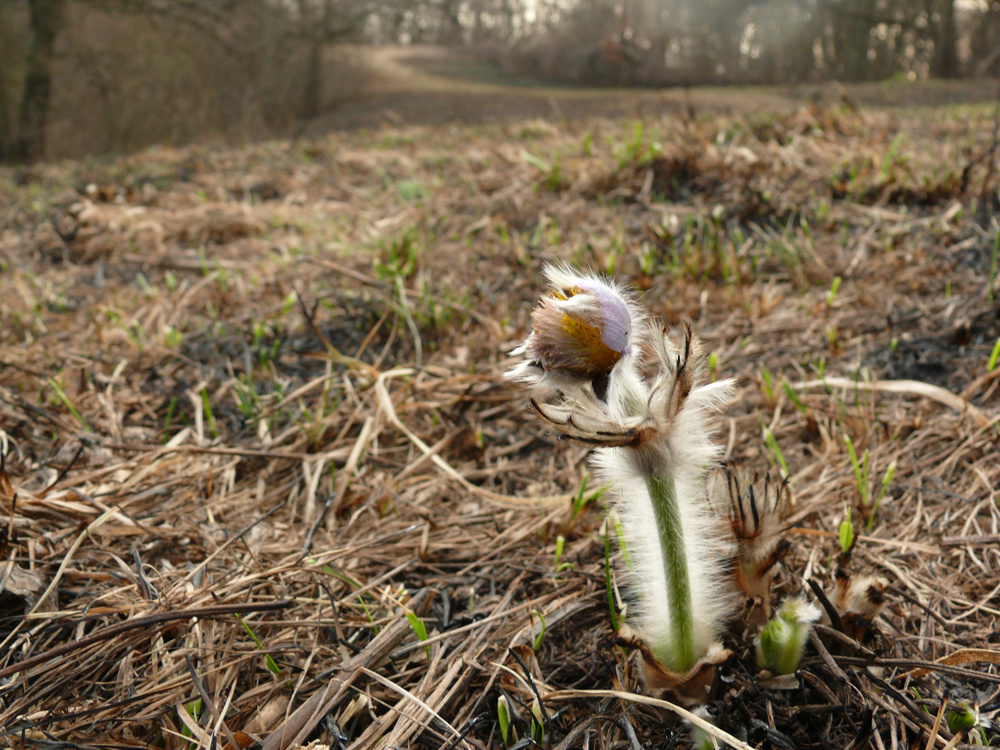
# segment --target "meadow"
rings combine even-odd
[[[0,499],[0,739],[3,746],[126,747],[409,747],[484,748],[504,745],[497,700],[507,700],[510,747],[689,747],[688,731],[670,710],[637,692],[635,670],[612,627],[629,592],[617,590],[615,531],[581,445],[561,440],[529,413],[526,397],[502,378],[545,283],[539,269],[554,260],[612,275],[639,291],[643,304],[672,328],[688,322],[709,351],[709,378],[736,377],[737,397],[716,420],[726,459],[787,479],[794,503],[784,523],[790,547],[775,584],[780,595],[831,590],[836,569],[886,579],[885,606],[864,638],[835,621],[819,626],[793,683],[762,678],[747,639],[731,638],[709,709],[733,748],[952,748],[1000,741],[991,717],[1000,710],[1000,465],[997,461],[1000,371],[998,111],[991,87],[946,89],[932,82],[794,91],[556,92],[446,89],[439,102],[426,87],[394,110],[390,99],[365,101],[308,138],[233,147],[209,144],[0,170],[0,429],[6,440]]]

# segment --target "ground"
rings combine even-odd
[[[1000,740],[989,721],[999,704],[1000,516],[997,500],[998,337],[997,116],[992,84],[891,84],[786,90],[575,91],[442,79],[455,63],[427,51],[385,52],[367,97],[313,124],[307,138],[228,148],[208,145],[0,171],[0,428],[9,440],[0,487],[0,741],[12,746],[177,747],[262,743],[269,750],[310,742],[339,747],[500,747],[499,698],[508,699],[520,747],[688,747],[690,735],[675,713],[637,694],[635,668],[615,639],[607,589],[620,572],[602,490],[587,473],[587,447],[557,439],[502,376],[509,352],[526,334],[545,262],[562,261],[612,274],[641,292],[643,304],[673,329],[689,322],[710,354],[705,378],[736,377],[737,396],[716,421],[727,460],[787,478],[795,503],[784,523],[791,548],[775,584],[780,595],[829,591],[837,568],[886,580],[886,603],[863,644],[830,623],[818,629],[792,685],[765,680],[754,665],[751,640],[733,631],[708,711],[731,745],[776,748],[941,747]],[[945,721],[964,705],[980,713],[967,730]]]

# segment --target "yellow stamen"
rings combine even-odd
[[[606,373],[610,371],[620,358],[621,354],[607,346],[601,339],[601,332],[598,328],[583,321],[564,314],[562,318],[562,330],[580,344],[586,353],[586,373]]]

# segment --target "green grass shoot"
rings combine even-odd
[[[593,499],[593,495],[588,497],[587,492],[587,488],[590,478],[588,473],[584,473],[579,491],[575,496],[573,500],[571,512],[571,520],[576,518],[586,507],[587,504]]]
[[[71,402],[65,393],[51,376],[47,380],[48,384],[52,387],[58,399],[70,413],[72,417],[76,420],[85,431],[90,432],[94,431]]]
[[[991,372],[996,368],[998,360],[1000,357],[1000,336],[995,343],[988,361],[988,371]]]
[[[545,741],[544,715],[537,695],[533,700],[531,706],[531,713],[532,717],[531,728],[531,737],[535,744],[540,747],[544,747]]]
[[[165,444],[168,442],[170,437],[169,430],[173,422],[174,415],[175,415],[178,403],[178,397],[174,396],[169,402],[166,415],[165,415],[163,427],[161,433],[161,442]]]
[[[196,723],[201,715],[203,706],[201,697],[184,704],[184,710]],[[180,733],[183,737],[190,739],[193,738],[193,733],[187,723],[182,722]]]
[[[552,169],[552,166],[540,158],[532,154],[526,150],[522,150],[522,157],[527,163],[546,174],[550,173]]]
[[[535,638],[532,647],[535,652],[539,651],[543,643],[546,630],[546,621],[541,611],[536,609],[537,610],[533,610],[533,614],[538,616],[541,626],[539,632]]]
[[[605,565],[606,590],[610,617],[613,629],[617,633],[620,625],[618,614],[616,607],[611,574],[610,547],[610,527],[606,528],[604,549]]]
[[[855,476],[857,488],[862,504],[867,506],[869,502],[869,451],[866,449],[860,461],[859,460],[853,442],[848,434],[844,433],[844,440]]]
[[[554,560],[554,569],[557,574],[565,570],[573,568],[574,564],[571,562],[561,560],[564,551],[566,538],[562,535],[558,535],[556,540],[556,544]]]
[[[789,470],[780,448],[774,435],[768,427],[764,426],[764,437],[765,443],[770,449],[781,468],[784,478],[791,476]]]
[[[773,379],[772,375],[766,366],[761,366],[761,379],[764,392],[768,402],[772,402],[775,400],[774,396]]]
[[[808,414],[808,409],[794,389],[788,382],[783,380],[782,382],[782,386],[786,394],[795,406],[798,411],[804,415]]]
[[[592,502],[602,497],[608,491],[608,486],[604,486],[592,491],[588,492],[588,487],[590,475],[585,473],[582,480],[580,488],[574,497],[571,512],[571,521],[576,519]]]
[[[200,392],[202,404],[205,416],[205,420],[214,439],[219,437],[217,425],[211,405],[207,389],[203,387]]]
[[[362,587],[361,584],[346,574],[328,565],[324,565],[319,569],[323,572],[337,579],[342,581],[354,589],[359,591]],[[364,612],[370,623],[372,623],[376,634],[379,632],[378,626],[374,626],[375,619],[369,609],[363,595],[359,593],[358,598],[360,604]]]
[[[260,650],[265,652],[264,657],[265,663],[269,671],[276,676],[280,673],[280,668],[270,654],[266,652],[261,641],[255,633],[240,615],[236,614],[236,618]]]
[[[514,732],[510,718],[509,706],[506,696],[502,695],[498,697],[497,706],[497,713],[503,744],[508,747],[516,740],[516,733]]]
[[[180,348],[183,342],[183,333],[172,326],[167,328],[164,335],[164,342],[166,347],[176,350]]]
[[[416,635],[421,642],[425,642],[428,640],[428,636],[425,623],[418,617],[416,613],[409,609],[405,610],[406,617]],[[430,646],[425,643],[424,649],[429,660],[430,657]]]
[[[831,306],[835,299],[841,285],[842,281],[841,277],[839,275],[834,277],[829,291],[827,297],[827,306]]]
[[[841,550],[845,554],[849,553],[853,547],[854,543],[854,535],[851,508],[847,506],[845,518],[840,525],[838,537]]]

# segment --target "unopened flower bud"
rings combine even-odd
[[[759,667],[777,674],[793,674],[799,666],[812,623],[818,620],[821,614],[818,608],[803,599],[791,599],[784,602],[773,619],[766,624],[761,633],[757,645],[757,659]]]
[[[838,569],[835,578],[834,601],[842,615],[857,613],[870,620],[878,614],[884,604],[886,583],[883,579],[873,576],[857,576]]]
[[[533,332],[515,354],[524,354],[546,372],[557,372],[577,377],[591,378],[609,374],[621,357],[632,352],[633,323],[637,315],[631,304],[616,286],[595,276],[578,276],[560,268],[550,267],[545,271],[555,289],[542,299],[531,314]]]

